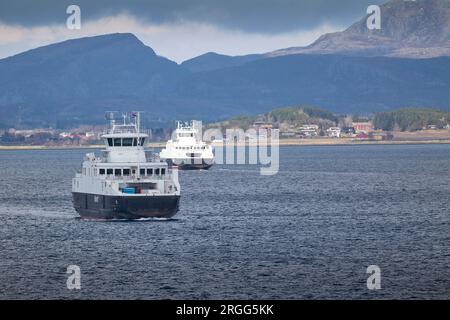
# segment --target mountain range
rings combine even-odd
[[[322,35],[319,39],[309,46],[284,49],[269,53],[270,56],[275,56],[293,54],[334,54],[339,53],[348,55],[397,57],[410,58],[429,58],[443,56],[450,56],[450,0],[394,0],[381,5],[381,29],[369,30],[367,26],[367,16],[350,26],[346,31]]]
[[[219,120],[241,114],[259,114],[277,107],[306,104],[320,106],[338,113],[369,113],[403,107],[430,107],[450,109],[450,0],[423,0],[413,1],[393,0],[381,6],[381,30],[367,30],[365,17],[342,32],[324,35],[308,47],[289,48],[267,53],[232,57],[211,52],[178,64],[158,55],[132,34],[112,34],[71,40],[39,48],[0,60],[0,127],[32,127],[47,126],[66,127],[80,124],[103,123],[104,110],[145,110],[145,118],[159,123],[193,118],[209,121]]]

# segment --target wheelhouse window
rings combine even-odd
[[[113,145],[113,139],[112,138],[108,138],[107,140],[108,146],[112,147]]]
[[[145,175],[146,173],[146,169],[140,169],[140,175]]]
[[[121,176],[122,174],[122,170],[120,169],[115,169],[114,172],[115,176]]]
[[[130,174],[130,169],[123,169],[123,175],[125,176],[129,176]]]
[[[107,175],[112,175],[113,173],[113,169],[107,169]]]
[[[153,169],[147,169],[147,175],[151,176],[152,174],[153,176]]]
[[[161,168],[161,175],[165,175],[165,168]]]
[[[101,175],[105,175],[105,169],[99,169],[99,174]]]
[[[155,175],[159,175],[160,173],[160,169],[158,168],[156,169],[155,170]]]
[[[122,139],[120,138],[114,138],[114,146],[117,147],[121,147],[122,145]]]
[[[140,146],[144,146],[145,140],[145,138],[140,138],[139,141]]]
[[[193,137],[194,136],[193,133],[183,133],[179,134],[179,137]]]
[[[131,147],[133,144],[133,138],[123,138],[122,141],[122,146],[125,147]]]
[[[137,146],[138,142],[138,139],[134,138],[133,141],[133,146]]]

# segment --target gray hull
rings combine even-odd
[[[81,217],[87,219],[130,219],[153,218],[169,218],[175,215],[179,208],[179,202],[180,196],[147,196],[143,197],[137,196],[109,196],[80,193],[73,193],[73,200],[74,208]]]
[[[203,159],[201,163],[197,163],[200,161],[195,161],[192,159],[187,159],[180,161],[175,161],[168,159],[170,160],[165,160],[167,161],[169,165],[175,165],[181,170],[208,170],[213,164],[214,163],[209,163],[204,161]]]
[[[181,170],[205,170],[209,169],[212,165],[212,164],[203,163],[201,164],[184,164],[178,165],[178,168]]]

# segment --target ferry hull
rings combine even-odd
[[[192,159],[184,159],[182,160],[178,159],[174,160],[170,159],[165,160],[171,165],[175,165],[177,166],[179,170],[207,170],[214,164],[213,161],[208,161],[202,160],[201,164],[200,161]]]
[[[169,218],[174,216],[177,212],[179,208],[179,202],[180,196],[109,196],[81,193],[73,193],[73,200],[74,208],[81,217],[85,219],[125,219],[130,220],[146,218]]]
[[[213,165],[211,164],[204,163],[200,164],[184,164],[178,165],[178,168],[181,170],[207,170]]]

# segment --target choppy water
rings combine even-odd
[[[281,172],[274,176],[260,176],[257,167],[241,166],[215,166],[209,171],[180,173],[182,188],[181,210],[174,219],[131,222],[90,222],[77,219],[71,203],[70,187],[72,177],[80,165],[85,150],[49,151],[0,151],[1,186],[0,191],[0,298],[124,298],[128,299],[227,298],[445,298],[450,299],[450,146],[444,145],[412,146],[289,147],[281,149]],[[80,291],[69,291],[66,287],[66,267],[73,264],[80,265],[82,274]],[[366,288],[366,267],[373,264],[381,268],[381,290],[371,291]]]

